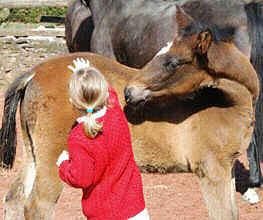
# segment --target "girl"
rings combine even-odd
[[[70,133],[68,140],[68,146],[69,154],[64,150],[59,157],[57,162],[60,178],[69,185],[76,188],[82,188],[83,192],[82,203],[83,214],[89,219],[96,220],[125,220],[129,219],[138,220],[148,220],[149,216],[145,207],[145,203],[143,195],[142,182],[141,176],[133,155],[130,135],[127,121],[119,103],[116,92],[110,87],[102,74],[95,68],[90,66],[88,60],[78,59],[73,61],[76,67],[68,66],[74,72],[69,83],[69,89],[70,99],[74,107],[86,113],[86,115],[78,119],[79,124],[74,127]]]

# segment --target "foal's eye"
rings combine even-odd
[[[166,60],[163,64],[163,65],[168,71],[172,71],[176,69],[179,64],[179,61],[176,59],[170,59]]]
[[[166,69],[166,70],[170,72],[175,71],[178,67],[183,65],[192,63],[191,59],[176,59],[178,58],[168,56],[165,60],[164,59],[163,65]]]

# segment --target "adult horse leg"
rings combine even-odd
[[[262,115],[263,109],[262,81],[263,65],[263,57],[260,51],[263,46],[263,34],[262,36],[263,28],[263,2],[252,2],[244,6],[247,15],[248,25],[248,31],[251,44],[251,49],[250,60],[257,73],[260,85],[260,92],[259,97],[255,106],[255,125],[253,134],[251,140],[250,144],[247,150],[247,157],[249,164],[249,182],[250,184],[248,190],[244,193],[243,198],[244,199],[251,203],[255,203],[259,202],[259,199],[254,187],[259,187],[262,183],[262,175],[260,166],[260,162],[263,158],[262,150],[263,148],[263,137],[262,133],[263,123]]]
[[[260,83],[260,94],[256,104],[255,113],[256,122],[255,120],[255,127],[252,139],[249,147],[247,151],[248,161],[249,159],[250,175],[250,182],[252,186],[260,185],[261,180],[262,176],[260,168],[260,159],[262,160],[263,156],[262,152],[263,146],[263,134],[262,136],[263,122],[262,116],[263,108],[262,80],[263,68],[263,56],[261,51],[263,46],[263,2],[253,2],[246,5],[245,8],[247,14],[248,20],[248,31],[250,36],[250,40],[252,44],[251,49],[251,62],[257,73],[258,78]]]
[[[65,18],[65,32],[66,42],[69,52],[86,51],[90,51],[90,45],[91,37],[93,32],[94,26],[90,10],[83,4],[81,0],[76,0],[70,5]]]
[[[259,202],[259,198],[254,188],[256,187],[260,187],[261,185],[261,179],[262,177],[260,164],[260,160],[259,145],[256,143],[255,132],[252,134],[252,138],[249,146],[247,150],[247,157],[249,164],[249,184],[248,188],[244,194],[243,195],[243,199],[247,201],[252,204],[257,203]]]
[[[231,172],[232,168],[230,164],[228,165],[222,166],[218,160],[212,157],[201,165],[201,172],[199,175],[200,179],[200,183],[202,191],[206,204],[208,208],[209,214],[211,220],[226,220],[224,219],[233,220],[238,220],[238,210],[235,201],[235,179],[231,177]]]

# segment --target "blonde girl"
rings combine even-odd
[[[78,119],[78,124],[71,130],[68,140],[68,154],[65,150],[59,157],[57,163],[59,167],[59,175],[62,180],[72,187],[79,188],[83,190],[82,204],[83,212],[87,219],[96,220],[125,220],[129,219],[136,220],[148,220],[149,216],[145,206],[141,176],[138,168],[135,162],[132,150],[131,139],[127,120],[121,108],[116,92],[108,84],[102,73],[97,69],[91,66],[88,60],[80,59],[73,60],[75,67],[69,66],[73,73],[69,83],[69,89],[70,99],[74,107],[83,112],[84,116]]]

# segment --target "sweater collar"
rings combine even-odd
[[[93,118],[96,119],[97,119],[104,116],[106,114],[107,108],[105,105],[102,109],[93,114],[92,115]],[[78,118],[77,117],[77,122],[80,123],[86,121],[87,117],[88,116],[83,116]]]

